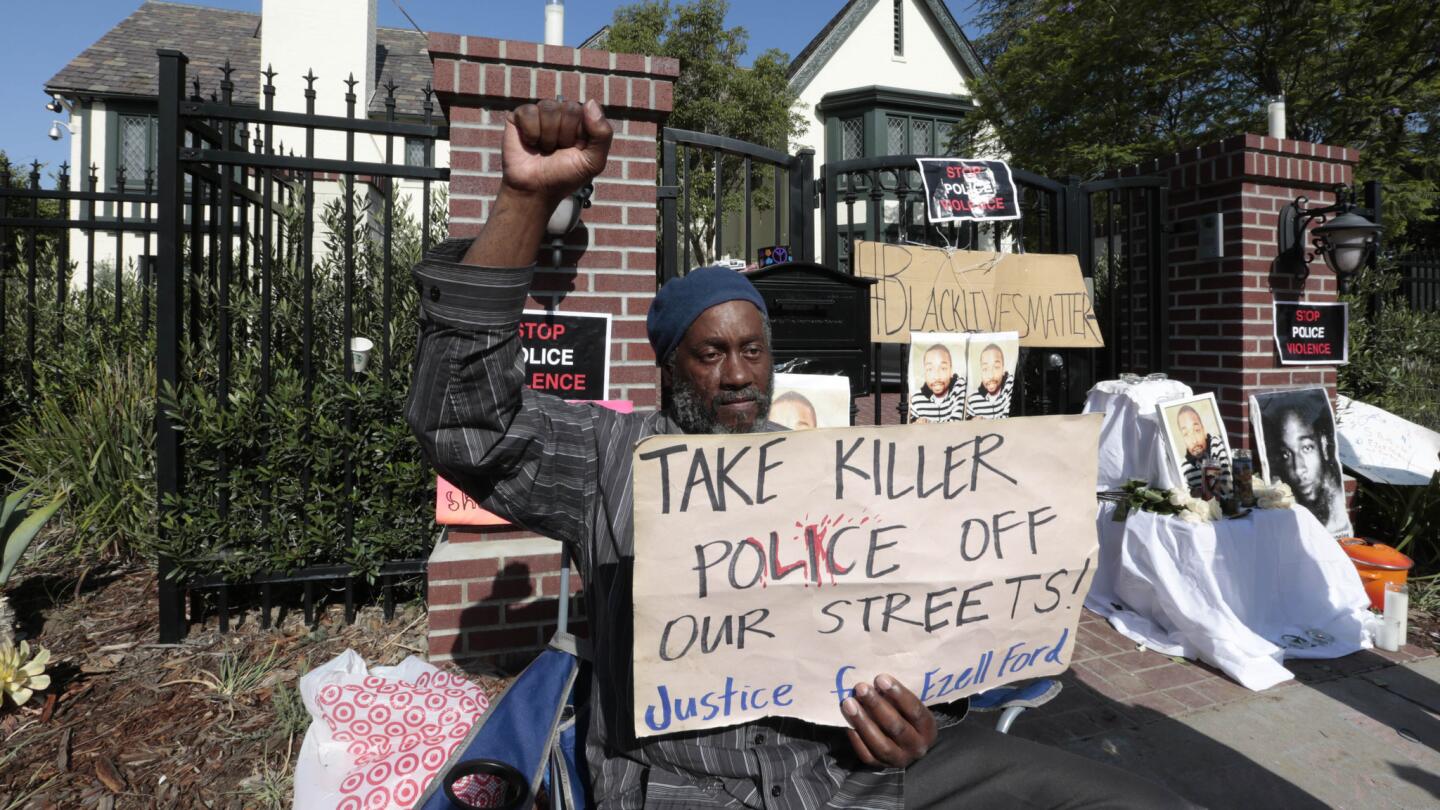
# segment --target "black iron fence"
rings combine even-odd
[[[1398,263],[1400,279],[1400,295],[1413,310],[1435,312],[1440,311],[1440,249],[1431,249],[1408,253],[1400,257]]]
[[[144,334],[150,331],[153,314],[150,285],[153,279],[155,195],[153,173],[147,173],[141,188],[133,191],[104,191],[98,167],[92,166],[83,178],[73,178],[69,164],[62,164],[47,188],[40,163],[33,163],[27,173],[14,173],[11,166],[0,164],[0,404],[14,408],[35,399],[41,379],[36,370],[62,350],[67,334],[103,321],[116,328],[126,324]],[[113,189],[127,189],[124,167],[115,170]],[[127,287],[137,294],[134,301],[126,293]]]
[[[358,592],[377,588],[390,612],[396,580],[423,574],[432,521],[426,511],[433,480],[403,422],[403,401],[414,340],[415,292],[404,273],[445,227],[444,200],[433,187],[450,173],[434,166],[435,141],[447,138],[428,86],[414,118],[400,121],[394,84],[385,87],[384,118],[372,119],[356,93],[354,76],[344,82],[345,116],[316,114],[319,76],[306,75],[304,113],[275,110],[276,74],[266,71],[259,108],[235,104],[229,65],[210,99],[187,89],[187,58],[177,51],[159,52],[156,303],[156,364],[162,406],[157,415],[156,472],[161,503],[161,638],[172,641],[185,633],[184,592],[190,592],[192,621],[208,602],[219,611],[222,630],[236,587],[258,594],[265,624],[278,588],[298,591],[309,616],[318,590],[343,592],[348,619]],[[419,142],[425,160],[399,160]],[[400,183],[418,185],[407,206]],[[324,85],[339,90],[342,83],[332,76]]]
[[[813,151],[805,150],[794,156],[767,147],[705,133],[666,128],[661,135],[661,225],[657,281],[660,285],[696,267],[730,256],[745,264],[754,263],[758,247],[786,245],[795,261],[813,261],[814,201]]]

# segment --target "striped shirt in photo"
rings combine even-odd
[[[1013,376],[1008,371],[1004,377],[1000,392],[993,396],[989,395],[982,384],[969,394],[967,405],[967,418],[976,419],[998,419],[1007,418],[1009,413],[1013,386]]]
[[[910,396],[910,421],[923,419],[929,422],[947,422],[964,420],[964,411],[965,381],[957,374],[952,376],[950,383],[944,394],[936,397],[927,386],[922,386],[919,390]]]
[[[1201,488],[1203,477],[1203,466],[1206,459],[1212,458],[1218,461],[1220,468],[1220,484],[1223,489],[1228,489],[1231,483],[1232,467],[1230,458],[1225,446],[1216,435],[1207,433],[1207,446],[1206,453],[1198,458],[1189,454],[1188,449],[1182,459],[1182,467],[1187,487],[1192,493]]]

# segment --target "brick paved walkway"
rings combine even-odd
[[[1059,696],[1043,708],[1026,714],[1016,723],[1013,734],[1057,745],[1108,731],[1137,729],[1148,723],[1204,709],[1266,696],[1280,690],[1337,679],[1435,656],[1433,652],[1408,644],[1395,654],[1378,650],[1364,651],[1340,659],[1291,661],[1286,664],[1297,679],[1259,693],[1246,689],[1208,665],[1144,650],[1114,630],[1105,619],[1087,610],[1082,615],[1072,668],[1060,678],[1065,687]]]

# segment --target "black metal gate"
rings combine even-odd
[[[260,107],[235,104],[229,65],[208,100],[187,86],[187,58],[178,51],[160,51],[157,191],[156,354],[159,394],[156,445],[162,548],[186,532],[210,532],[209,543],[183,547],[203,564],[178,552],[160,558],[160,636],[174,642],[186,632],[184,593],[192,597],[192,620],[209,592],[225,630],[232,587],[258,591],[262,626],[269,623],[273,588],[298,589],[310,620],[318,589],[343,591],[347,620],[353,617],[357,589],[378,585],[389,614],[395,578],[423,574],[429,522],[417,483],[428,474],[417,458],[391,456],[362,469],[359,456],[404,443],[355,434],[367,424],[404,426],[402,406],[409,361],[399,347],[415,330],[393,327],[414,304],[414,288],[399,272],[428,247],[432,238],[432,182],[448,180],[449,170],[433,168],[434,143],[449,133],[431,119],[435,107],[429,86],[423,93],[423,122],[397,121],[395,85],[385,86],[383,121],[368,118],[368,99],[357,102],[354,76],[345,82],[346,116],[316,115],[316,75],[306,75],[304,114],[275,110],[275,73],[265,72]],[[403,245],[392,244],[397,213],[398,179],[420,183],[419,236]],[[415,532],[413,546],[364,551],[371,512]],[[235,575],[235,560],[258,542],[269,544],[280,564]],[[357,136],[376,144],[384,159],[356,160]],[[408,475],[404,483],[356,472],[388,466]],[[317,145],[317,137],[344,145],[344,158]],[[301,440],[285,445],[274,437],[293,425]],[[416,143],[424,150],[420,165],[402,159]],[[352,346],[352,337],[369,333],[373,350]],[[331,202],[317,205],[317,183],[325,186]],[[182,425],[193,404],[200,421]],[[339,77],[329,77],[325,85],[339,90]],[[221,426],[207,437],[208,420]],[[195,576],[196,567],[218,573]],[[419,88],[404,88],[418,101]]]
[[[697,132],[665,130],[662,137],[661,240],[659,284],[726,253],[726,223],[743,219],[743,231],[733,227],[728,246],[748,264],[755,261],[751,219],[762,206],[755,199],[757,164],[773,172],[775,242],[789,245],[795,261],[813,261],[815,208],[821,209],[820,263],[842,272],[853,272],[850,259],[856,240],[955,247],[963,249],[1073,254],[1078,257],[1106,343],[1105,349],[1022,350],[1016,389],[1017,415],[1077,412],[1093,382],[1127,371],[1166,372],[1168,192],[1162,177],[1118,178],[1085,183],[1073,178],[1060,181],[1012,168],[1024,216],[1020,221],[936,226],[925,221],[923,190],[915,160],[923,155],[873,157],[826,163],[818,187],[813,181],[813,154],[807,150],[793,156],[764,147]],[[905,346],[876,343],[868,390],[874,394],[873,420],[905,420]],[[895,398],[894,413],[882,413],[881,398]]]

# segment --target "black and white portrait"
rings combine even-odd
[[[1251,395],[1250,417],[1255,432],[1263,473],[1270,482],[1285,482],[1291,488],[1297,504],[1307,508],[1334,536],[1349,535],[1352,530],[1346,507],[1336,437],[1336,427],[1328,395],[1323,387]]]

